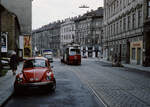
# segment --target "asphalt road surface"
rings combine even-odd
[[[50,93],[45,92],[42,90],[34,90],[26,92],[22,92],[22,94],[14,94],[7,103],[7,104],[3,105],[6,107],[104,107],[103,103],[99,101],[95,95],[86,84],[82,83],[82,82],[79,78],[74,71],[67,69],[71,67],[73,67],[68,65],[62,64],[59,60],[55,60],[52,65],[55,67],[53,68],[57,84],[55,92],[48,92]],[[79,66],[72,66],[78,68]]]
[[[100,61],[96,59],[92,59],[88,58],[90,59],[83,59],[82,61],[82,65],[80,66],[67,65],[62,63],[58,60],[54,61],[53,66],[54,66],[53,70],[56,78],[57,84],[56,92],[54,93],[30,92],[26,92],[29,94],[13,95],[11,98],[5,106],[6,107],[150,107],[150,73],[128,68],[122,67],[112,67],[111,64],[105,63]]]

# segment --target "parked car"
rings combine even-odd
[[[16,92],[20,91],[21,90],[32,89],[36,88],[41,89],[45,89],[49,91],[52,90],[50,91],[55,91],[56,85],[56,81],[52,70],[49,62],[48,59],[47,59],[43,57],[36,57],[32,58],[25,60],[23,67],[22,73],[18,74],[16,77],[15,83],[14,84],[14,88]]]
[[[53,58],[51,53],[47,53],[49,54],[44,54],[44,57],[48,59],[50,61],[48,62],[53,62]]]
[[[2,58],[1,60],[2,66],[4,69],[10,69],[10,59],[6,58]]]

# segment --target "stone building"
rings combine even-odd
[[[60,56],[60,53],[61,49],[60,51],[61,45],[60,46],[61,42],[61,26],[62,22],[58,21],[59,22],[54,22],[53,24],[49,29],[49,38],[50,48],[53,49],[54,55],[55,56]]]
[[[145,66],[150,66],[150,35],[149,37],[150,31],[150,0],[143,0],[144,4],[144,12],[145,16],[144,19],[145,17],[144,24],[144,45],[143,43],[144,47],[143,45],[144,49],[143,52],[144,50],[143,54],[144,52],[143,64]]]
[[[51,23],[40,28],[33,31],[32,34],[32,42],[33,52],[38,51],[38,53],[41,53],[43,49],[52,49],[54,54],[54,56],[59,56],[60,54],[60,27],[62,22],[58,21],[58,22]]]
[[[103,31],[102,27],[103,17],[103,8],[101,7],[99,8],[98,9],[94,11],[92,9],[92,11],[87,13],[82,16],[78,17],[75,21],[76,25],[76,31],[75,42],[81,45],[81,55],[83,56],[87,55],[85,56],[92,57],[100,57],[102,53],[102,39]]]
[[[74,42],[75,34],[75,23],[73,19],[74,18],[69,18],[65,19],[63,23],[61,25],[61,32],[60,36],[61,34],[60,41],[61,52],[64,52],[62,51],[64,46],[73,42]]]
[[[147,10],[146,1],[144,0],[104,0],[104,23],[103,25],[104,29],[103,48],[103,54],[105,59],[109,60],[113,60],[113,56],[116,55],[117,55],[119,59],[120,56],[122,62],[134,64],[143,64],[143,62],[145,58],[145,51],[147,51],[148,47],[146,50],[145,46],[146,46],[144,38],[145,38],[144,33],[144,23],[146,19],[147,16],[146,11]]]
[[[1,21],[0,19],[1,24],[0,22],[1,26],[1,38],[4,38],[1,41],[1,45],[2,43],[1,47],[2,47],[1,51],[2,57],[7,57],[7,54],[9,50],[15,50],[18,54],[19,44],[19,36],[21,33],[20,26],[17,16],[13,13],[9,11],[4,7],[1,4],[0,6],[2,10],[3,8],[3,11],[1,11],[1,19],[0,17]]]
[[[7,12],[6,11],[1,14],[2,16],[2,23],[0,24],[3,32],[7,32],[8,36],[7,41],[6,41],[8,45],[8,54],[10,50],[15,50],[19,56],[19,57],[23,57],[23,37],[21,37],[26,35],[30,36],[31,35],[32,19],[32,0],[0,0],[0,4],[4,7]]]
[[[15,14],[18,18],[18,20],[20,24],[21,29],[21,33],[24,35],[29,34],[31,34],[32,24],[32,1],[34,0],[1,0],[1,4],[9,11]]]

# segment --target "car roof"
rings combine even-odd
[[[32,57],[27,59],[28,60],[36,59],[47,60],[47,58],[43,57]]]

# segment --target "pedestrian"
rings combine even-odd
[[[12,70],[14,76],[16,73],[18,61],[17,57],[16,52],[12,52],[12,54],[10,58],[10,66]]]

